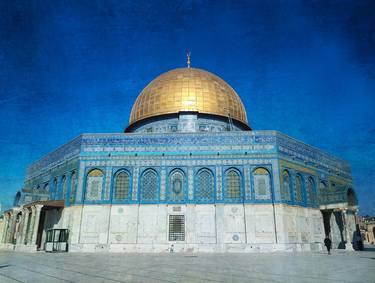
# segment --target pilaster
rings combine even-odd
[[[9,216],[8,229],[6,237],[5,243],[9,243],[13,244],[13,242],[15,234],[16,215],[14,212],[15,211],[12,211]]]
[[[32,235],[31,244],[36,244],[37,235],[38,231],[40,216],[41,210],[43,206],[41,205],[35,205],[35,216],[33,228],[33,233]]]
[[[347,209],[342,209],[341,212],[343,219],[344,230],[346,239],[346,243],[345,248],[347,250],[354,251],[351,240],[351,237],[350,232],[347,226],[348,225],[347,214]]]
[[[10,216],[9,214],[5,214],[4,219],[4,225],[3,232],[2,236],[1,243],[7,243],[7,236],[9,228],[10,222]]]
[[[23,212],[24,217],[23,220],[23,227],[22,231],[20,244],[25,244],[25,240],[27,236],[26,233],[27,233],[27,229],[29,218],[29,213],[28,209],[24,209]]]

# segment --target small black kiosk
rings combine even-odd
[[[45,251],[48,252],[67,252],[68,250],[68,241],[69,233],[68,229],[48,229],[46,234]]]

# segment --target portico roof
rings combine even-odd
[[[25,204],[23,207],[30,207],[36,205],[42,205],[44,207],[59,208],[63,208],[64,206],[64,200],[48,200],[44,201],[37,201]]]

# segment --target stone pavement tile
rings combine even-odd
[[[6,268],[6,270],[3,270],[0,272],[9,277],[10,278],[19,282],[52,282],[50,283],[57,282],[67,282],[67,281],[56,278],[55,277],[46,275],[39,272],[28,269],[21,269],[17,267],[13,266]]]
[[[0,271],[0,282],[3,283],[10,283],[23,282],[21,281],[16,279],[6,274],[2,274]]]
[[[91,254],[65,253],[59,254],[6,252],[5,254],[0,252],[0,282],[94,282],[197,282],[289,282],[334,283],[375,282],[375,252],[339,252],[335,251],[331,257],[323,253],[284,253],[262,254],[200,254],[193,256],[187,256],[183,254],[115,254],[101,253]]]

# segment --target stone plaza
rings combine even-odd
[[[0,251],[0,282],[4,283],[9,282],[315,282],[319,283],[330,282],[375,282],[375,246],[362,252],[353,252],[342,250],[336,250],[330,256],[323,252],[290,252],[239,254],[230,253],[222,254],[191,254],[171,253],[157,254],[81,253],[47,253],[43,252],[31,253]]]

